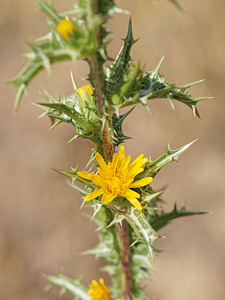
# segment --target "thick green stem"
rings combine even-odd
[[[110,135],[109,130],[110,127],[109,124],[111,121],[109,112],[104,113],[104,103],[105,99],[104,92],[104,81],[102,61],[98,53],[95,53],[90,59],[90,63],[92,78],[95,90],[98,113],[102,129],[103,151],[106,161],[112,161],[113,155],[115,151],[115,146]],[[120,274],[121,288],[121,300],[132,300],[132,286],[131,263],[131,255],[128,228],[126,221],[123,221],[121,225],[119,224],[116,225],[117,237],[120,249],[120,264],[121,270]],[[99,0],[89,0],[89,18],[91,18],[95,15],[99,13]],[[98,42],[98,47],[100,48],[102,44],[102,40],[100,28],[96,32],[96,38]]]

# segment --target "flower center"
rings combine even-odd
[[[120,177],[116,176],[113,176],[111,180],[108,185],[108,191],[114,195],[118,196],[123,190],[123,183]]]

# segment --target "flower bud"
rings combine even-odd
[[[57,32],[61,35],[66,39],[69,40],[69,34],[72,34],[73,30],[74,32],[75,27],[74,23],[71,21],[66,19],[62,19],[57,25]]]

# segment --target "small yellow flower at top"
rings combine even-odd
[[[104,284],[104,280],[101,278],[100,277],[99,283],[95,280],[94,279],[90,285],[89,284],[90,290],[89,289],[88,293],[91,297],[91,300],[111,300],[110,294],[108,289],[106,285]],[[121,299],[117,299],[115,300],[119,300]]]
[[[95,154],[99,167],[97,168],[99,175],[86,172],[78,172],[77,174],[81,177],[90,180],[95,183],[95,185],[100,187],[100,189],[97,189],[86,196],[85,196],[84,200],[87,201],[94,199],[99,196],[103,194],[101,201],[105,204],[109,203],[115,198],[120,196],[126,198],[137,210],[141,211],[142,209],[141,203],[137,200],[141,195],[132,189],[145,186],[152,182],[153,178],[151,177],[146,177],[136,181],[134,181],[135,176],[142,172],[144,170],[142,166],[144,164],[149,160],[147,158],[143,158],[143,154],[139,155],[129,166],[130,158],[129,154],[126,158],[125,155],[124,146],[120,146],[119,154],[115,153],[113,156],[112,162],[106,163],[103,158],[98,152]]]
[[[85,100],[85,96],[84,91],[85,89],[90,96],[93,94],[93,90],[91,86],[89,85],[85,85],[87,86],[84,86],[76,90],[80,95],[82,98],[84,102]]]
[[[74,23],[71,21],[66,19],[62,19],[57,25],[57,32],[61,35],[66,39],[68,40],[70,38],[69,35],[70,34],[74,31],[75,27]]]

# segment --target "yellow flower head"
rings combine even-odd
[[[82,97],[83,101],[85,101],[85,97],[84,90],[86,90],[90,96],[93,94],[93,90],[91,86],[89,85],[85,85],[87,86],[84,86],[76,90],[80,95]]]
[[[111,300],[111,299],[108,288],[106,286],[104,283],[104,280],[102,278],[99,280],[99,284],[96,280],[93,280],[91,284],[89,285],[90,289],[88,292],[88,293],[91,297],[91,300]]]
[[[104,284],[104,280],[101,278],[100,277],[99,283],[95,280],[94,279],[90,285],[89,284],[90,290],[89,289],[88,293],[91,297],[91,300],[111,300],[110,294],[108,289],[106,285]],[[121,299],[117,299],[115,300],[119,300]]]
[[[64,38],[68,40],[70,38],[69,35],[70,34],[74,31],[75,27],[74,23],[72,21],[65,19],[61,20],[57,25],[57,29],[56,27],[58,33],[64,37]]]
[[[97,152],[95,156],[100,167],[97,168],[99,175],[86,172],[78,172],[77,174],[81,177],[90,180],[100,187],[100,189],[97,189],[85,197],[84,200],[87,201],[94,199],[99,196],[103,194],[101,201],[105,204],[109,203],[115,198],[120,196],[125,198],[137,209],[141,211],[142,207],[139,201],[136,199],[140,197],[140,194],[131,189],[136,188],[148,185],[153,179],[152,177],[146,177],[136,181],[134,181],[135,176],[140,173],[144,170],[141,166],[149,160],[147,158],[143,158],[143,154],[139,155],[128,167],[131,157],[128,155],[126,158],[125,155],[124,146],[121,146],[119,152],[119,156],[116,152],[113,156],[112,162],[110,162],[107,165],[101,155]]]

